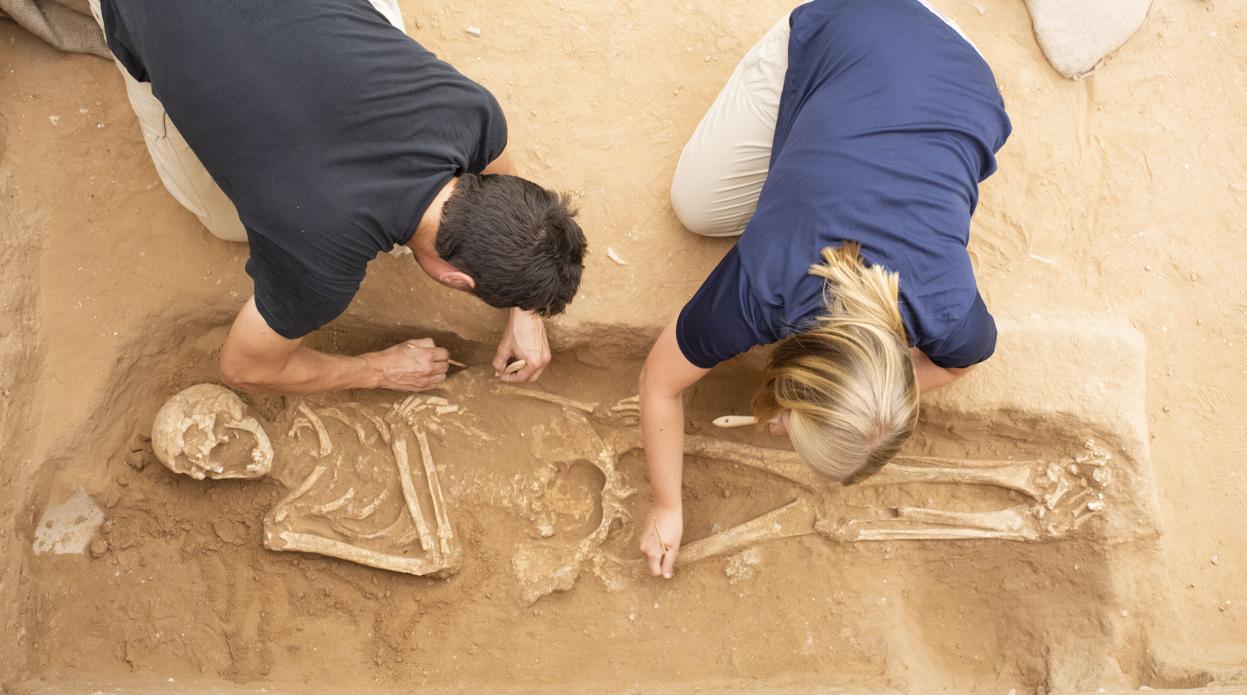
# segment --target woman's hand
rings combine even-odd
[[[551,361],[551,354],[543,320],[538,314],[517,309],[512,309],[501,341],[492,364],[496,372],[503,381],[515,383],[536,381]],[[505,369],[513,359],[525,361],[525,367],[512,374],[506,374]]]
[[[641,536],[640,547],[642,554],[646,556],[649,570],[652,576],[670,579],[673,575],[674,564],[678,556],[683,532],[683,522],[682,507],[678,506],[673,508],[655,506],[651,512],[651,516]]]

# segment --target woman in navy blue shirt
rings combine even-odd
[[[758,345],[777,343],[752,406],[756,417],[776,434],[788,434],[797,453],[814,468],[843,483],[862,478],[892,459],[916,425],[919,391],[947,384],[993,353],[996,327],[977,289],[967,249],[970,219],[978,198],[978,184],[995,170],[995,155],[1012,130],[990,67],[961,31],[919,0],[814,0],[786,16],[744,58],[683,151],[672,188],[673,205],[683,224],[696,234],[741,237],[651,349],[641,379],[641,408],[649,477],[654,488],[653,526],[661,533],[646,533],[640,542],[653,574],[670,577],[682,535],[683,392],[715,365]]]

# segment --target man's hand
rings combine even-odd
[[[650,518],[646,523],[641,536],[640,550],[646,557],[650,574],[668,579],[672,577],[674,564],[679,553],[683,530],[682,507],[671,508],[656,506],[652,509]]]
[[[407,341],[382,351],[365,354],[361,356],[380,377],[375,387],[401,391],[423,391],[435,388],[445,381],[449,363],[449,354],[447,350],[437,347],[432,339],[417,339]]]
[[[543,320],[539,315],[517,309],[512,309],[501,341],[492,364],[496,372],[504,382],[532,382],[537,380],[552,359]],[[506,367],[512,360],[524,360],[526,366],[513,374],[504,374]]]

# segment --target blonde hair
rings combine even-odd
[[[919,407],[917,380],[899,308],[899,276],[879,266],[867,267],[860,256],[860,245],[852,241],[837,248],[825,248],[822,253],[823,263],[811,266],[809,273],[825,279],[824,300],[828,309],[810,328],[785,338],[772,352],[760,389],[751,405],[761,427],[784,411],[789,411],[788,431],[795,450],[809,466],[842,482],[854,482],[876,471],[895,456],[916,425]]]

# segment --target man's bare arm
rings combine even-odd
[[[406,391],[420,391],[434,388],[445,380],[449,356],[446,350],[436,347],[431,340],[411,340],[379,352],[350,356],[322,353],[303,346],[302,339],[289,340],[272,330],[259,312],[253,296],[239,313],[225,341],[220,360],[221,378],[228,386],[248,391],[299,394],[358,388],[383,388]]]
[[[943,386],[953,382],[972,370],[974,366],[963,368],[944,368],[933,363],[927,355],[916,347],[911,349],[912,357],[917,375],[920,392],[926,392]]]

